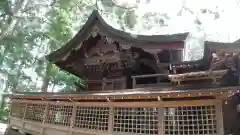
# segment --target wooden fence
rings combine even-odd
[[[152,135],[223,135],[223,125],[222,106],[220,100],[202,100],[180,101],[174,101],[132,102],[70,102],[40,101],[20,100],[14,99],[12,102],[9,122],[9,126],[23,131],[28,133],[50,135],[54,134],[61,135],[73,135],[82,134],[86,135],[95,134],[120,134],[124,135],[129,134],[135,135],[139,134]]]

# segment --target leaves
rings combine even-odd
[[[1,40],[0,45],[2,45],[0,55],[0,70],[2,75],[2,72],[4,76],[2,76],[8,85],[1,85],[6,87],[0,89],[8,89],[5,91],[10,91],[16,88],[20,88],[25,91],[33,91],[41,88],[41,84],[45,78],[49,78],[48,85],[48,89],[52,83],[56,83],[55,85],[66,83],[65,79],[67,75],[64,77],[57,78],[60,71],[56,67],[52,68],[47,68],[46,60],[41,58],[50,52],[58,48],[66,42],[72,37],[72,24],[73,12],[70,12],[76,4],[80,0],[73,0],[68,2],[64,0],[57,0],[55,3],[53,8],[49,7],[51,3],[44,1],[39,1],[25,0],[23,4],[21,0],[14,1],[10,0],[5,0],[0,2],[0,19],[3,21],[0,21],[0,29],[7,29],[8,25],[6,25],[9,19],[6,18],[10,18],[13,19],[10,21],[17,21],[12,27],[11,31],[8,31],[8,35],[4,34],[4,38],[0,40]],[[9,12],[16,11],[20,11],[16,9],[16,8],[21,9],[21,13],[18,18],[13,17]],[[21,4],[16,7],[11,6],[17,4]],[[44,9],[44,12],[41,10]],[[24,9],[22,8],[24,5]]]
[[[133,29],[137,21],[136,18],[137,18],[135,12],[133,11],[129,11],[125,13],[127,14],[124,16],[124,23],[127,24],[128,24],[128,28],[132,29],[132,27]]]

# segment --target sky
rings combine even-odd
[[[136,9],[137,14],[143,14],[146,12],[154,12],[167,13],[172,18],[169,23],[168,21],[169,27],[157,33],[162,33],[182,31],[194,31],[193,28],[194,28],[193,21],[196,17],[188,12],[184,12],[181,16],[176,16],[177,12],[181,9],[182,5],[184,4],[194,12],[196,16],[198,16],[202,22],[203,27],[208,36],[209,40],[219,40],[223,42],[230,42],[234,41],[238,38],[240,38],[240,32],[237,30],[240,29],[240,19],[238,16],[240,13],[240,0],[140,0],[140,4],[138,6],[137,11]],[[208,15],[204,15],[200,12],[202,8],[210,9],[213,11],[218,11],[220,14],[220,18],[216,20],[213,19],[214,16]],[[128,4],[133,5],[138,0],[114,0],[116,4],[124,5]],[[154,30],[152,33],[156,33]]]

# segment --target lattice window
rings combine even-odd
[[[24,116],[25,109],[26,105],[25,103],[14,103],[14,101],[11,105],[11,111],[10,115],[13,117],[21,118],[21,120]]]
[[[36,121],[41,122],[43,121],[44,110],[45,110],[46,105],[44,104],[28,104],[27,106],[25,119],[28,120]]]
[[[217,132],[216,121],[216,117],[215,106],[213,105],[210,105],[206,106],[196,106],[182,107],[170,108],[166,108],[164,109],[165,121],[164,120],[165,124],[164,123],[165,129],[165,135],[203,135],[207,134],[209,135],[216,134]]]
[[[46,122],[46,123],[53,124],[68,126],[70,126],[71,119],[73,106],[67,105],[50,105],[49,108],[47,117]]]
[[[81,128],[89,129],[102,130],[108,130],[108,124],[109,112],[109,108],[101,107],[77,107],[76,112],[76,117],[74,127]]]
[[[119,132],[140,133],[147,134],[158,134],[157,110],[158,109],[152,108],[115,108],[114,113],[114,129],[112,130]]]

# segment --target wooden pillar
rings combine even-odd
[[[44,126],[43,125],[44,125],[48,115],[49,109],[49,104],[47,103],[45,107],[44,114],[43,115],[42,127],[41,128],[40,135],[43,135],[44,133]]]
[[[172,49],[170,49],[168,50],[170,59],[170,64],[173,60],[172,55]]]
[[[72,114],[70,120],[71,120],[70,127],[71,128],[75,127],[74,126],[76,116],[77,106],[76,104],[73,104]]]
[[[132,77],[133,85],[132,83],[132,88],[135,88],[136,86],[136,78],[134,77]]]
[[[153,53],[157,66],[158,71],[156,72],[159,73],[161,72],[161,64],[159,59],[158,54],[156,51],[155,53]],[[156,79],[157,79],[157,83],[161,82],[160,81],[160,76],[157,76]]]
[[[27,114],[28,103],[27,105],[26,103],[24,110],[24,114],[22,119],[23,121],[22,128],[24,128],[25,124],[24,120],[25,122],[25,118]]]
[[[164,128],[165,130],[164,125],[164,107],[160,107],[159,109],[158,107],[158,135],[164,135],[165,133],[165,132]]]
[[[28,103],[27,105],[26,103],[24,110],[24,115],[22,119],[25,120],[25,118],[27,114]]]
[[[121,86],[122,88],[120,89],[126,89],[126,78],[124,77],[122,77],[120,81],[121,81]]]
[[[103,78],[102,81],[102,88],[101,89],[102,91],[105,90],[106,84],[106,78]]]
[[[215,106],[216,115],[217,129],[217,134],[220,135],[224,135],[224,131],[223,120],[223,115],[222,106],[222,102],[220,99],[219,101]]]
[[[74,128],[75,121],[76,117],[77,105],[75,104],[73,104],[72,114],[70,120],[70,129]],[[73,135],[71,134],[73,133],[71,129],[69,132],[69,135]]]
[[[108,124],[108,132],[111,134],[113,132],[114,124],[114,120],[113,122],[114,118],[114,107],[112,106],[110,106],[109,111]]]
[[[159,57],[158,58],[158,53],[154,52],[156,53],[153,53],[154,58],[156,62],[158,70],[158,72],[161,70]]]

